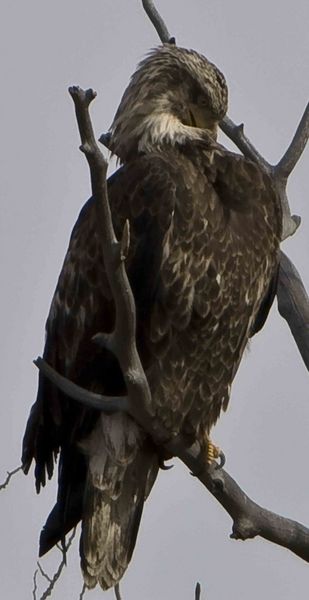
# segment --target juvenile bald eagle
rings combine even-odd
[[[167,45],[151,52],[135,72],[123,96],[111,127],[111,151],[120,158],[121,166],[108,181],[108,192],[116,233],[120,233],[126,220],[130,221],[132,236],[127,268],[136,303],[137,315],[137,342],[142,362],[148,376],[156,415],[172,435],[181,432],[189,445],[197,439],[204,448],[211,428],[228,404],[231,385],[249,337],[263,325],[275,292],[281,224],[280,203],[269,177],[254,163],[225,149],[216,142],[218,126],[227,109],[227,89],[224,77],[207,59],[193,51]],[[37,492],[52,475],[56,456],[60,451],[57,501],[41,533],[40,555],[45,553],[81,520],[82,528],[80,547],[82,569],[86,585],[93,588],[98,582],[104,590],[116,584],[124,573],[133,551],[144,502],[157,476],[160,451],[132,419],[122,414],[108,416],[76,404],[40,374],[37,400],[31,409],[23,444],[23,467],[26,474],[34,458]],[[115,357],[93,343],[92,338],[97,332],[111,332],[114,322],[114,305],[102,260],[94,201],[91,197],[83,208],[74,227],[47,321],[44,358],[56,370],[83,387],[108,395],[126,394],[123,378]]]

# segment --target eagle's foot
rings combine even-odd
[[[208,439],[207,450],[207,463],[210,464],[214,461],[219,458],[220,449],[216,446],[209,440]]]
[[[162,470],[166,471],[172,469],[174,465],[166,465],[165,462],[166,459],[159,457],[159,462],[158,460],[159,468]]]
[[[221,461],[218,463],[216,463],[216,468],[222,468],[224,465],[226,461],[225,456],[222,450],[217,446],[212,443],[210,439],[207,440],[206,460],[208,465],[210,465],[214,462],[216,462],[218,458]]]

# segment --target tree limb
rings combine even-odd
[[[233,522],[231,538],[245,540],[259,536],[276,544],[286,548],[307,562],[309,562],[309,529],[297,522],[278,515],[260,506],[248,497],[232,477],[214,462],[211,466],[206,462],[206,458],[197,441],[189,449],[185,444],[181,434],[164,442],[168,437],[168,432],[157,423],[153,427],[149,424],[153,423],[149,415],[144,419],[147,409],[142,405],[143,399],[142,394],[137,398],[132,394],[128,405],[121,406],[121,398],[119,398],[118,409],[132,416],[152,438],[154,442],[164,448],[169,455],[177,456],[190,470],[218,501],[232,518]],[[48,378],[53,370],[53,383],[63,390],[61,383],[65,379],[50,367],[48,371],[44,367],[45,361],[41,360],[36,364]],[[84,394],[72,395],[72,399],[81,401],[88,407],[92,407],[92,398],[89,392],[89,404],[87,400],[87,393],[85,389]],[[104,404],[106,397],[102,396],[102,412],[106,412]],[[75,390],[78,386],[71,389],[68,385],[67,390]]]
[[[306,146],[309,135],[309,103],[308,103],[292,140],[287,150],[275,167],[275,171],[278,177],[279,176],[287,179],[293,170],[302,154]]]
[[[122,600],[120,592],[120,586],[118,582],[114,587],[115,596],[116,600]]]
[[[309,371],[309,299],[299,274],[292,261],[281,251],[280,269],[277,296],[279,313],[287,321],[304,362]]]
[[[224,132],[237,146],[246,157],[258,163],[261,169],[271,176],[280,198],[283,212],[283,227],[282,240],[294,234],[300,224],[301,218],[296,215],[291,215],[286,189],[287,185],[287,178],[296,164],[305,148],[308,140],[309,130],[309,109],[307,105],[292,141],[289,147],[277,165],[272,165],[266,161],[253,145],[244,133],[244,124],[236,125],[227,115],[219,125]]]
[[[171,39],[169,32],[166,25],[165,25],[164,21],[156,8],[152,0],[142,0],[142,4],[144,9],[155,28],[157,32],[162,43],[169,43]]]
[[[128,393],[129,412],[133,417],[137,406],[143,411],[143,420],[151,426],[151,396],[149,386],[136,347],[136,318],[134,298],[125,269],[125,259],[127,255],[129,246],[129,223],[126,222],[120,242],[116,239],[107,195],[106,176],[107,164],[95,140],[89,113],[89,104],[96,94],[91,90],[84,91],[77,87],[73,87],[69,90],[75,105],[76,115],[82,143],[81,150],[85,153],[91,172],[92,193],[96,203],[99,229],[106,272],[115,304],[115,311],[116,315],[114,331],[107,336],[99,333],[94,337],[95,341],[113,351],[119,362],[125,381]],[[122,340],[126,340],[126,344],[122,344]]]
[[[263,157],[258,151],[247,137],[244,132],[244,124],[237,125],[227,116],[220,122],[220,127],[225,134],[229,137],[244,155],[251,160],[259,164],[261,168],[271,174],[271,166]]]
[[[41,372],[65,394],[82,404],[86,404],[87,406],[97,410],[104,410],[106,414],[111,414],[119,410],[127,410],[127,397],[116,397],[106,396],[86,390],[80,387],[56,372],[42,358],[38,357],[34,362]]]

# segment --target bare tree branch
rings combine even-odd
[[[279,312],[283,318],[287,321],[307,369],[309,370],[309,299],[306,291],[303,285],[300,275],[290,259],[281,251],[280,272],[277,295]]]
[[[79,600],[82,600],[84,598],[87,588],[85,584],[85,582],[82,587],[81,594],[80,592]]]
[[[249,498],[232,477],[215,463],[210,467],[207,462],[206,458],[197,442],[191,448],[187,448],[181,435],[162,443],[162,440],[167,440],[168,432],[161,426],[153,422],[149,415],[144,419],[147,409],[142,405],[143,399],[142,394],[135,398],[132,393],[127,409],[125,404],[121,408],[121,398],[119,398],[119,409],[131,415],[153,439],[156,444],[163,446],[167,453],[178,457],[190,470],[219,502],[232,518],[233,522],[231,538],[244,540],[258,536],[286,548],[309,563],[309,529],[295,521],[278,515],[263,508]],[[91,399],[89,405],[86,400],[87,392],[84,392],[83,401],[86,406],[92,406]],[[54,370],[53,383],[57,384],[57,374]],[[40,369],[45,364],[42,359],[38,365]],[[43,371],[48,378],[51,371]],[[138,373],[135,378],[140,379]],[[78,398],[80,402],[80,394]]]
[[[147,422],[149,428],[153,427],[151,411],[151,396],[149,386],[137,351],[135,335],[136,331],[136,319],[134,298],[125,269],[125,259],[127,255],[129,246],[129,225],[127,221],[120,242],[117,241],[114,230],[107,195],[106,176],[107,164],[95,140],[89,113],[89,104],[96,94],[91,90],[84,91],[77,87],[73,87],[69,90],[75,105],[76,115],[82,143],[81,150],[85,153],[89,166],[91,174],[92,192],[96,202],[98,221],[98,226],[101,232],[102,248],[106,273],[111,289],[115,304],[116,316],[114,331],[109,335],[97,334],[94,339],[98,343],[106,347],[115,354],[119,362],[125,381],[128,393],[129,412],[133,417],[137,406],[143,411],[143,422]],[[125,338],[126,344],[121,343]]]
[[[152,0],[142,0],[142,4],[144,9],[155,28],[162,43],[169,43],[171,39],[169,32],[161,16],[157,10]]]
[[[244,134],[244,124],[236,125],[227,115],[222,121],[220,125],[222,130],[237,146],[245,156],[256,162],[265,170],[270,173],[275,171],[276,178],[287,179],[296,165],[307,144],[309,133],[309,103],[306,108],[292,141],[287,150],[276,166],[269,164],[257,150],[250,141]],[[168,43],[171,38],[166,25],[163,19],[154,5],[153,0],[142,0],[144,9],[155,28],[162,43]]]
[[[259,166],[270,174],[272,170],[271,166],[263,157],[258,151],[247,137],[244,132],[244,124],[237,125],[227,116],[220,122],[220,127],[224,133],[228,136],[247,158],[248,158],[259,164]]]
[[[274,176],[277,180],[280,179],[286,181],[300,158],[306,146],[309,135],[309,105],[308,103],[295,133],[292,141],[287,150],[280,160],[277,165],[273,165],[267,162],[254,146],[244,133],[244,124],[236,125],[227,115],[220,124],[222,130],[236,145],[246,157],[258,163],[263,170]]]
[[[121,597],[120,590],[120,586],[118,582],[114,587],[115,596],[116,600],[122,600]]]
[[[113,413],[119,410],[128,410],[127,397],[118,397],[104,396],[100,394],[91,392],[80,387],[54,371],[42,358],[39,357],[33,361],[34,363],[45,376],[53,383],[65,394],[82,404],[87,404],[87,406],[98,410],[104,410],[106,414]]]
[[[197,477],[203,484],[216,498],[232,518],[233,522],[231,538],[245,540],[259,536],[276,544],[286,548],[307,562],[309,562],[309,529],[297,522],[274,513],[260,506],[248,497],[231,476],[223,469],[214,468],[206,470],[204,465],[204,472],[197,471]],[[179,456],[190,468],[196,467],[198,462],[202,462],[199,449],[193,447],[186,452],[186,457]]]
[[[301,155],[305,147],[308,138],[309,122],[309,111],[307,107],[295,134],[292,142],[285,154],[279,162],[277,166],[271,164],[266,161],[249,140],[244,133],[244,128],[243,124],[237,126],[227,115],[223,120],[220,125],[224,132],[237,146],[246,157],[258,163],[261,169],[271,176],[280,198],[283,212],[283,225],[282,240],[294,234],[299,226],[301,221],[300,217],[291,213],[286,190],[287,184],[288,168],[292,169]]]
[[[20,466],[10,472],[8,470],[7,475],[7,476],[5,480],[1,485],[0,483],[0,490],[5,489],[9,483],[10,479],[16,474],[20,471],[22,470],[22,466]]]
[[[287,179],[296,165],[306,146],[309,135],[309,103],[308,103],[302,117],[291,143],[283,156],[275,167],[276,175]]]

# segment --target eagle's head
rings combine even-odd
[[[209,138],[216,139],[218,124],[226,114],[228,93],[224,76],[216,67],[203,56],[194,51],[168,44],[151,51],[139,65],[124,93],[110,130],[111,135],[110,146],[112,152],[118,156],[122,163],[141,153],[159,150],[167,145],[184,144],[191,141]]]

